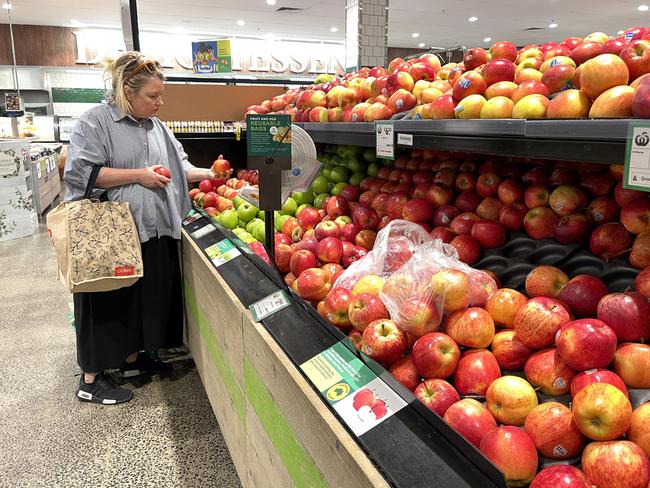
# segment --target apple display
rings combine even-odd
[[[455,387],[461,395],[477,395],[484,396],[489,387],[496,379],[500,377],[500,369],[495,357],[490,351],[481,349],[471,349],[465,351],[460,358],[455,373],[453,383]]]
[[[524,371],[527,379],[531,385],[546,395],[555,396],[559,396],[569,392],[571,383],[577,372],[565,363],[556,349],[546,349],[532,354],[525,365]]]
[[[496,333],[491,345],[491,349],[501,369],[507,371],[518,371],[523,369],[527,361],[534,351],[528,348],[521,343],[513,330],[503,330]]]
[[[526,294],[530,297],[542,297],[557,298],[563,287],[569,282],[569,278],[563,271],[555,266],[536,266],[527,276],[525,280],[525,286]]]
[[[448,382],[442,379],[428,379],[419,384],[414,391],[414,396],[420,400],[428,408],[442,417],[446,412],[449,407],[460,400],[458,393]]]
[[[469,306],[469,278],[467,274],[459,270],[453,269],[445,269],[434,274],[431,279],[431,291],[435,302],[441,306],[438,308],[443,310],[445,314],[464,309]]]
[[[476,400],[469,398],[457,401],[448,407],[444,415],[444,420],[460,434],[471,443],[478,448],[482,439],[488,432],[497,427],[496,422],[488,410],[480,403]]]
[[[633,411],[630,429],[627,434],[627,440],[633,442],[642,448],[646,455],[650,456],[650,402],[646,402]]]
[[[410,356],[406,356],[392,364],[389,371],[399,382],[411,391],[414,391],[420,382],[420,376]]]
[[[434,332],[425,335],[418,339],[413,346],[411,358],[419,374],[426,379],[435,378],[446,378],[450,376],[455,372],[460,356],[460,351],[457,344],[448,335],[438,332]]]
[[[529,488],[593,488],[593,484],[589,481],[584,473],[574,466],[559,464],[542,469],[535,477],[531,483]]]
[[[508,486],[525,486],[533,480],[537,471],[538,461],[537,451],[534,442],[526,432],[518,428],[510,426],[503,426],[492,430],[485,434],[480,444],[480,451],[503,472]]]
[[[607,369],[592,369],[577,374],[571,383],[571,396],[575,397],[579,391],[594,383],[607,383],[614,386],[623,392],[627,398],[629,394],[626,386],[622,379],[615,373]]]
[[[582,468],[585,474],[592,483],[598,487],[627,488],[647,488],[650,477],[650,463],[647,456],[639,446],[629,441],[611,441],[609,442],[594,442],[587,445],[582,455]]]
[[[601,94],[610,88],[621,85],[627,85],[629,78],[629,70],[624,60],[617,56],[612,54],[600,54],[587,62],[582,68],[580,79],[580,88],[590,99],[595,100]]]
[[[445,328],[448,335],[458,344],[462,346],[479,349],[488,347],[492,342],[495,332],[495,328],[494,323],[489,313],[482,308],[473,307],[467,309],[458,311],[452,314],[447,320],[445,324]]]
[[[615,354],[611,367],[616,374],[618,374],[628,387],[635,388],[650,388],[650,345],[634,343],[623,343],[618,348]]]
[[[398,360],[404,353],[408,345],[406,333],[394,322],[388,319],[380,319],[372,322],[364,329],[362,336],[362,341],[361,352],[369,356],[376,361],[385,364],[391,364]]]
[[[623,293],[614,293],[603,296],[598,304],[597,311],[597,317],[609,326],[615,333],[619,342],[643,342],[650,338],[650,304],[645,296],[637,292],[627,292]]]
[[[562,326],[571,320],[569,313],[560,301],[555,299],[546,297],[536,297],[530,299],[516,314],[514,322],[514,329],[520,341],[527,347],[533,349],[542,349],[553,344],[556,335]]]

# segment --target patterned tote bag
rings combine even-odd
[[[139,237],[127,202],[98,201],[90,198],[101,166],[94,166],[92,170],[83,200],[63,202],[47,215],[48,232],[53,242],[58,261],[59,280],[69,289],[71,293],[108,291],[130,286],[143,276],[143,267]]]

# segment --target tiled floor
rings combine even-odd
[[[68,319],[68,307],[71,297],[56,280],[54,252],[45,230],[42,226],[39,233],[31,237],[0,243],[0,487],[175,487],[239,487],[240,482],[197,372],[189,358],[178,357],[173,378],[161,379],[157,377],[127,384],[136,394],[131,402],[120,406],[106,407],[78,402],[74,395],[79,370],[75,358],[74,334]]]

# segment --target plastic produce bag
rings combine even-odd
[[[380,297],[395,322],[407,332],[417,337],[438,329],[444,316],[471,306],[483,306],[490,294],[497,289],[495,281],[486,273],[475,270],[459,260],[455,248],[431,237],[420,225],[402,220],[395,220],[379,232],[373,250],[360,260],[352,264],[336,281],[334,288],[341,287],[362,292],[366,283],[376,283],[378,278],[383,281]]]

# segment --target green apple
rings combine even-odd
[[[374,148],[366,148],[363,152],[363,159],[368,163],[375,163],[377,159],[376,154],[376,149]]]
[[[239,219],[245,222],[249,222],[257,216],[259,209],[253,205],[247,202],[241,204],[237,210],[237,212]]]
[[[339,183],[335,184],[331,191],[331,194],[337,196],[341,193],[346,186],[348,186],[348,183],[344,182]]]
[[[348,182],[352,185],[356,185],[356,186],[360,185],[361,181],[366,177],[364,173],[360,172],[356,172],[358,173],[354,173],[349,179]]]
[[[240,205],[246,202],[241,196],[238,195],[234,197],[232,201],[235,208],[236,209],[238,209]]]
[[[247,223],[246,227],[246,231],[250,233],[258,226],[264,226],[264,222],[257,218],[253,219]]]
[[[329,180],[331,173],[331,168],[327,167],[322,167],[321,170],[321,176],[323,176]]]
[[[253,230],[252,234],[254,238],[261,242],[265,242],[265,227],[263,226],[259,226]]]
[[[369,165],[367,169],[367,174],[372,177],[376,177],[379,171],[379,166],[375,163],[373,163]]]
[[[257,218],[262,219],[260,220],[265,221],[265,212],[264,210],[260,210],[258,213]]]
[[[237,211],[233,209],[229,209],[222,212],[219,216],[219,222],[222,226],[231,230],[237,228],[239,221]]]
[[[283,215],[289,215],[293,216],[298,206],[296,202],[293,198],[289,197],[284,203],[280,212]]]
[[[350,160],[349,160],[346,166],[352,174],[353,173],[360,172],[364,170],[366,165],[360,162],[355,158],[354,158]]]
[[[240,227],[236,227],[232,229],[232,230],[235,235],[239,237],[240,236],[247,231],[244,229]]]
[[[275,217],[275,227],[276,231],[281,232],[282,232],[282,227],[284,223],[290,216],[291,215],[280,215]]]
[[[313,192],[317,195],[329,192],[331,185],[329,179],[323,175],[320,175],[315,178],[310,187]]]
[[[382,159],[381,161],[383,165],[383,166],[392,167],[394,166],[394,160],[386,159]]]
[[[246,244],[248,244],[252,242],[255,242],[256,240],[250,233],[246,232],[244,232],[239,236],[242,241]]]
[[[330,176],[329,178],[334,184],[348,181],[349,173],[347,168],[342,166],[336,166],[330,172]]]
[[[301,205],[296,209],[295,216],[297,217],[301,211],[305,208],[309,207],[313,207],[311,206],[313,205],[306,203]]]
[[[314,200],[314,207],[318,209],[321,209],[323,205],[325,200],[330,197],[330,193],[321,193],[316,196]]]
[[[244,229],[246,228],[247,222],[240,219],[238,221],[238,227]]]
[[[314,199],[314,192],[310,189],[306,190],[308,191],[302,192],[294,192],[290,195],[296,202],[298,206],[305,204],[312,204]]]

